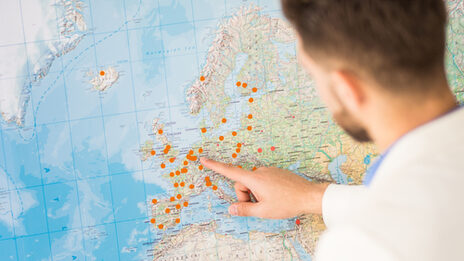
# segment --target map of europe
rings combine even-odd
[[[264,166],[273,166],[288,169],[313,181],[360,185],[366,170],[378,154],[374,146],[357,144],[335,124],[316,93],[313,80],[298,65],[295,47],[295,33],[283,17],[278,0],[231,0],[217,1],[195,0],[119,0],[111,1],[89,0],[13,0],[2,2],[0,10],[0,181],[0,260],[312,260],[319,236],[325,229],[321,216],[305,215],[286,220],[272,220],[230,216],[227,211],[229,204],[236,201],[232,182],[204,168],[198,157],[208,157],[251,170]],[[449,18],[446,60],[448,79],[460,102],[464,101],[464,2],[447,0]]]

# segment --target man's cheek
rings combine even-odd
[[[328,93],[327,88],[324,87],[322,83],[316,81],[316,87],[317,93],[321,100],[327,105],[328,105],[329,101]]]
[[[330,94],[329,86],[321,86],[317,88],[317,91],[322,101],[326,106],[332,114],[336,112],[338,108],[336,101],[331,93]]]

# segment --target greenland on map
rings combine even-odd
[[[325,228],[321,216],[306,215],[284,220],[270,220],[230,216],[226,208],[236,200],[232,182],[202,167],[198,159],[204,156],[251,170],[264,166],[284,168],[313,181],[346,184],[360,184],[367,168],[378,155],[374,145],[359,145],[337,127],[317,95],[313,81],[298,65],[295,47],[295,33],[283,17],[278,0],[233,0],[217,1],[195,0],[117,0],[113,1],[85,0],[11,0],[2,2],[0,9],[0,260],[311,260],[319,237]],[[449,16],[446,62],[448,79],[460,102],[464,102],[464,2],[447,0]]]

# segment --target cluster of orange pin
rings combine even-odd
[[[237,81],[236,84],[237,87],[241,87],[240,86],[244,88],[247,88],[248,84],[247,83],[243,83],[239,81]],[[257,88],[255,87],[253,87],[252,90],[252,92],[257,92]]]
[[[238,154],[241,150],[240,148],[242,143],[238,143],[236,149],[234,153],[231,154],[232,158],[237,158]],[[238,87],[248,88],[248,84],[244,82],[244,83],[237,81],[236,84],[237,88]],[[252,125],[247,125],[246,130],[250,131],[254,130]],[[221,142],[225,140],[225,137],[222,135],[218,137],[219,141]],[[253,115],[251,113],[246,116],[249,120],[253,119]],[[223,124],[227,123],[227,119],[223,117],[221,121]],[[208,129],[204,128],[200,128],[202,133],[206,133]],[[230,132],[234,137],[238,135],[239,134],[235,131]],[[251,104],[255,101],[254,100],[251,96],[248,100]],[[252,92],[257,92],[258,89],[255,86],[253,89],[252,87]],[[201,75],[200,80],[200,81],[204,81],[206,77],[202,76]]]
[[[174,171],[169,174],[170,177],[173,177],[188,173],[188,169],[189,161],[197,161],[199,157],[194,155],[194,151],[190,150],[186,156],[186,158],[183,162],[183,167],[179,170]],[[170,197],[170,202],[175,202],[176,200],[180,201],[175,205],[175,209],[179,210],[183,207],[187,207],[189,205],[188,201],[180,202],[182,195],[178,194],[174,197],[175,196]],[[207,176],[204,178],[206,187],[211,187],[211,189],[215,191],[219,188],[213,184],[209,176]],[[231,155],[232,158],[236,158],[241,151],[242,143],[237,143],[235,150]],[[185,181],[175,182],[173,184],[174,188],[182,188],[186,186]],[[236,83],[237,87],[247,88],[249,84],[238,81]],[[165,155],[169,153],[171,147],[168,143],[163,150],[163,152]],[[168,159],[168,163],[174,163],[176,159],[174,156]],[[171,213],[171,210],[168,206],[164,211],[167,215]],[[167,163],[163,162],[159,165],[162,169],[166,168],[166,164]],[[245,128],[249,131],[253,130],[253,126],[249,125]],[[206,133],[207,129],[204,127],[200,129],[201,133]],[[225,137],[221,135],[218,137],[219,141],[224,141]],[[194,189],[195,185],[190,183],[188,186],[189,189]],[[156,225],[156,219],[152,218],[149,222]],[[253,119],[253,115],[248,113],[247,117],[249,120]],[[231,134],[234,137],[238,135],[237,131],[232,131]],[[227,123],[227,119],[223,117],[221,121],[223,124]],[[156,155],[156,151],[152,149],[150,153],[152,156]],[[157,204],[159,200],[155,199],[152,199],[152,204]],[[157,224],[159,229],[163,229],[165,225],[161,224]],[[197,150],[199,154],[203,153],[203,149],[201,147]],[[254,93],[256,93],[258,89],[255,87],[250,90]],[[254,100],[251,96],[248,100],[249,103],[253,103]],[[198,168],[200,171],[204,169],[203,165],[199,165]],[[163,130],[158,128],[158,134],[163,134]],[[199,81],[205,81],[205,77],[201,76]],[[176,218],[175,223],[180,223],[180,219]],[[256,170],[256,167],[253,167],[252,171]],[[243,168],[239,165],[238,167]],[[274,147],[271,149],[274,150]]]
[[[242,144],[241,143],[237,143],[237,147],[233,153],[231,155],[232,158],[237,158],[239,153],[240,153]],[[245,82],[236,81],[236,86],[238,87],[247,88],[248,84]],[[226,138],[222,135],[221,134],[218,138],[220,142],[223,142]],[[251,125],[247,125],[246,129],[247,131],[251,131],[253,130],[253,126]],[[246,116],[249,120],[253,120],[253,116],[251,113]],[[255,93],[259,90],[255,87],[254,87],[250,90],[254,93]],[[253,103],[254,101],[253,97],[249,97],[248,101],[249,103]],[[237,131],[232,131],[231,134],[234,137],[238,135]],[[223,124],[227,123],[227,119],[223,117],[221,121]],[[206,133],[207,129],[203,127],[201,130],[202,133]],[[201,75],[200,80],[201,81],[205,81],[205,77]],[[273,145],[270,149],[274,152],[275,148]],[[258,148],[258,152],[260,153],[262,152],[262,148]],[[256,170],[256,166],[255,168],[254,166],[252,170]],[[208,184],[208,180],[206,180],[207,186]],[[237,167],[241,167],[240,165]]]
[[[194,151],[190,150],[186,157],[186,158],[183,162],[183,167],[179,170],[174,171],[169,174],[170,177],[181,176],[179,175],[188,173],[188,169],[189,161],[197,161],[198,157],[194,155]],[[174,202],[178,199],[179,203],[175,205],[175,209],[179,210],[183,207],[188,207],[189,203],[186,201],[181,202],[179,201],[183,198],[180,193],[175,196],[170,197],[170,202]],[[179,182],[173,182],[173,186],[176,188],[181,188],[186,187],[185,181]],[[164,155],[168,154],[171,149],[171,147],[168,143],[163,150]],[[174,163],[176,159],[175,157],[172,157],[167,160],[170,163]],[[167,214],[171,214],[171,209],[168,207],[163,211]],[[162,162],[159,166],[163,169],[166,168],[166,163]],[[158,203],[158,199],[152,199],[152,204],[154,205]],[[194,189],[195,185],[190,183],[188,186],[189,189]],[[149,222],[156,225],[156,219],[152,218]],[[152,156],[156,155],[156,151],[152,149],[150,153]],[[165,225],[161,224],[157,224],[159,229],[163,229]],[[174,223],[180,223],[180,218],[176,218]],[[202,153],[204,149],[199,148],[197,153]],[[159,129],[157,134],[163,134],[163,130]],[[203,169],[203,165],[199,165],[199,170]]]

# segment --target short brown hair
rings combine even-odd
[[[383,87],[387,87],[395,91],[408,89],[417,90],[424,80],[439,71],[443,73],[447,17],[446,8],[443,0],[282,0],[282,6],[285,16],[295,27],[302,41],[304,50],[317,62],[323,64],[326,60],[337,59],[354,70],[361,70]]]

